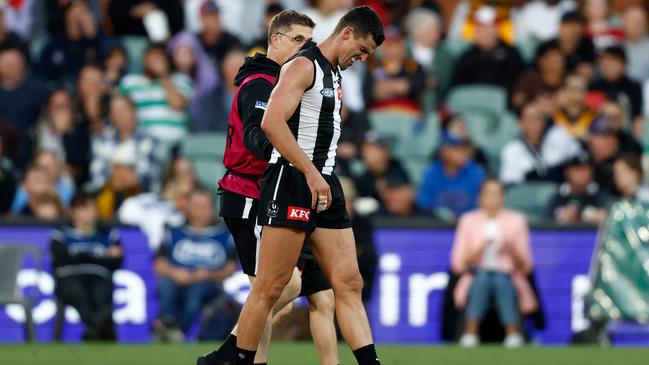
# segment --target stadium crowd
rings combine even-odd
[[[170,264],[169,234],[164,227],[173,223],[206,226],[203,187],[216,196],[219,158],[208,161],[186,152],[197,145],[221,157],[223,144],[209,144],[228,135],[227,119],[235,89],[234,78],[245,57],[267,49],[266,30],[271,17],[286,8],[303,11],[315,21],[314,41],[323,41],[349,7],[362,4],[373,6],[385,24],[385,43],[366,64],[357,63],[343,74],[345,108],[338,166],[358,224],[357,234],[371,257],[371,237],[366,218],[378,215],[398,217],[422,216],[449,223],[485,204],[479,197],[484,180],[494,176],[492,189],[504,189],[502,204],[515,209],[527,200],[540,200],[523,212],[533,222],[551,221],[561,224],[599,224],[605,217],[607,204],[618,197],[649,199],[642,175],[649,133],[644,121],[649,114],[649,40],[646,1],[568,0],[467,0],[457,1],[415,0],[285,0],[221,1],[213,0],[1,0],[0,5],[0,214],[3,220],[31,217],[41,220],[59,220],[95,201],[98,218],[142,226],[155,250],[161,247],[155,270],[164,279],[164,297],[178,296],[177,282],[192,283],[200,293],[206,280],[219,281],[232,271],[229,252],[221,264],[194,277]],[[186,309],[164,306],[165,315],[176,313],[184,331],[191,324],[187,312],[197,305],[189,302]],[[521,244],[521,257],[513,257],[504,265],[515,266],[520,260],[525,273],[532,268],[526,241]],[[453,257],[459,273],[474,259]],[[484,310],[479,303],[466,304],[478,319]],[[111,270],[122,255],[115,249]],[[77,192],[92,194],[74,202]],[[371,258],[362,258],[370,268],[376,263]],[[483,282],[499,279],[479,276]],[[227,239],[218,238],[229,251]]]

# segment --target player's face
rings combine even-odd
[[[281,59],[282,63],[299,51],[304,44],[312,39],[313,29],[309,27],[301,25],[292,25],[288,31],[277,32],[273,37],[277,37],[277,45],[279,52],[278,52]]]
[[[339,67],[344,70],[351,66],[356,61],[366,62],[369,56],[377,47],[371,35],[364,37],[356,37],[352,28],[350,27],[343,30],[343,45],[338,62]]]

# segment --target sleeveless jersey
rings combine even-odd
[[[304,48],[291,58],[304,57],[310,60],[314,66],[314,76],[312,85],[305,91],[294,113],[288,121],[289,127],[301,148],[321,173],[327,175],[331,175],[335,167],[336,150],[341,131],[341,116],[342,100],[341,77],[338,67],[334,69],[317,46],[314,45],[308,48]],[[274,148],[271,156],[270,163],[276,163],[281,157],[280,153]]]

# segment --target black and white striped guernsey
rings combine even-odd
[[[291,58],[304,57],[312,61],[314,65],[314,78],[311,86],[306,89],[295,111],[288,121],[289,127],[301,148],[321,173],[327,175],[331,175],[335,167],[336,150],[341,131],[341,117],[342,99],[341,78],[338,66],[334,69],[315,44],[311,43]],[[274,149],[269,163],[276,163],[281,157],[280,153]]]

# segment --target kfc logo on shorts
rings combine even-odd
[[[298,220],[302,221],[309,222],[310,216],[310,209],[303,208],[299,207],[289,206],[288,208],[287,219],[290,220]]]

